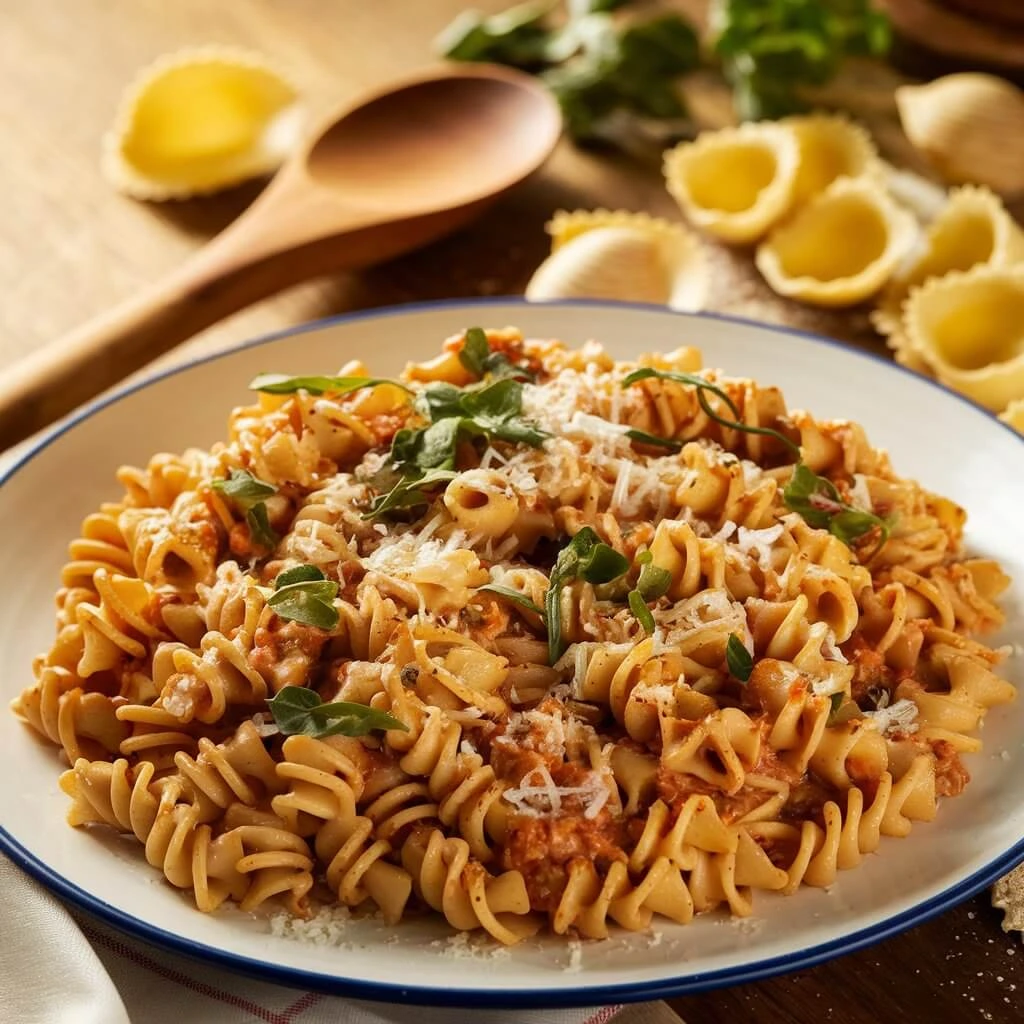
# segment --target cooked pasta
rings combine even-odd
[[[470,330],[447,340],[440,356],[385,382],[352,362],[336,377],[258,377],[255,403],[232,412],[227,442],[119,471],[124,496],[87,517],[61,576],[55,645],[34,662],[35,680],[13,704],[25,723],[63,751],[70,824],[107,826],[138,839],[149,863],[208,912],[230,899],[248,911],[274,900],[305,916],[313,900],[378,911],[389,922],[426,912],[509,945],[542,931],[593,938],[714,910],[751,915],[755,891],[793,893],[800,885],[822,886],[937,813],[940,799],[963,791],[985,712],[1016,694],[994,671],[1004,654],[972,638],[1003,623],[997,599],[1009,581],[995,562],[964,554],[962,509],[896,474],[859,425],[788,410],[778,389],[704,369],[694,348],[618,363],[593,342],[575,350],[508,330]]]

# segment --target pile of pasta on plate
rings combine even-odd
[[[714,910],[749,916],[756,889],[791,894],[802,885],[823,886],[924,821],[970,781],[962,757],[981,748],[977,733],[988,707],[1012,700],[1015,689],[994,672],[1003,655],[976,639],[1004,621],[996,600],[1009,581],[995,562],[963,553],[964,510],[896,473],[858,424],[788,410],[778,388],[704,368],[694,348],[618,362],[592,341],[577,349],[507,330],[469,329],[447,340],[438,356],[387,380],[352,362],[336,376],[265,374],[252,381],[254,404],[233,410],[226,442],[120,469],[121,497],[87,516],[61,575],[55,644],[39,658],[14,711],[64,752],[71,825],[103,825],[136,837],[149,864],[208,912],[231,900],[247,911],[281,902],[297,916],[331,903],[381,914],[389,922],[427,913],[509,945],[541,931],[591,939]]]

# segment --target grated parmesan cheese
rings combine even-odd
[[[194,701],[190,693],[191,679],[186,675],[176,681],[169,694],[163,699],[162,704],[168,713],[179,719],[183,719],[190,715],[194,707]]]
[[[740,526],[738,530],[736,545],[744,554],[752,554],[758,564],[764,566],[769,563],[771,552],[771,546],[782,534],[784,528],[780,522],[773,526],[759,530],[753,530]]]
[[[837,645],[835,633],[832,629],[828,629],[821,645],[821,653],[824,658],[844,664],[848,664],[848,660]]]
[[[853,484],[849,491],[849,500],[851,505],[855,508],[869,513],[873,512],[873,502],[870,493],[865,475],[857,473],[853,475]]]
[[[574,787],[558,786],[554,781],[548,768],[544,765],[539,765],[526,774],[518,787],[507,790],[502,794],[504,800],[512,804],[518,813],[534,817],[559,816],[562,812],[562,797],[579,796],[585,803],[584,818],[591,820],[596,818],[610,797],[607,783],[603,776],[595,772],[589,772],[583,785]],[[538,807],[537,802],[548,805]]]
[[[893,731],[912,733],[918,730],[917,720],[919,707],[912,700],[902,699],[891,704],[888,703],[888,693],[884,693],[884,702],[880,700],[877,710],[864,713],[864,717],[883,735]]]
[[[269,919],[270,933],[277,937],[290,939],[319,946],[350,947],[349,943],[342,941],[349,924],[355,919],[348,907],[339,904],[334,906],[324,906],[308,919],[299,918],[285,912],[274,913]]]
[[[272,716],[267,713],[259,712],[252,716],[251,721],[259,738],[266,738],[280,734],[280,730],[276,723],[272,720]]]

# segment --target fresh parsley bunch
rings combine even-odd
[[[519,67],[540,74],[560,104],[568,133],[578,141],[602,137],[613,116],[622,114],[662,120],[685,117],[686,111],[676,87],[678,77],[699,64],[699,43],[692,25],[676,13],[663,13],[651,18],[620,23],[609,12],[627,5],[621,0],[569,0],[565,17],[556,24],[551,3],[526,3],[489,17],[470,11],[462,12],[437,39],[437,49],[448,59],[463,61],[490,61]]]
[[[890,25],[884,15],[872,8],[870,0],[716,0],[711,19],[715,36],[714,51],[734,89],[734,104],[741,121],[781,117],[803,108],[800,88],[821,86],[834,77],[844,57],[854,55],[885,56],[891,43]]]

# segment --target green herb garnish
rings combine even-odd
[[[497,378],[509,377],[532,381],[535,377],[531,371],[510,361],[504,353],[491,351],[485,331],[477,326],[466,330],[464,343],[459,352],[459,359],[463,366],[479,379],[489,376]]]
[[[649,551],[644,551],[638,556],[637,561],[641,567],[636,589],[645,602],[655,600],[666,594],[672,582],[672,575],[670,571],[658,566],[653,563],[653,554]]]
[[[655,565],[650,551],[644,551],[638,556],[637,561],[641,567],[636,587],[627,594],[627,602],[631,611],[648,635],[654,634],[655,622],[652,613],[648,607],[648,602],[656,600],[667,593],[672,581],[672,574],[667,570]]]
[[[375,730],[393,730],[408,731],[408,726],[387,713],[363,704],[344,701],[324,703],[316,692],[305,687],[289,685],[283,688],[267,702],[277,726],[284,735],[306,735],[318,738],[340,735],[358,737]]]
[[[638,590],[635,589],[629,592],[627,599],[630,610],[648,636],[654,633],[656,625],[653,615],[651,611]]]
[[[496,584],[486,584],[476,589],[480,592],[486,592],[494,594],[544,618],[544,610],[523,594],[515,590]]]
[[[683,446],[683,442],[672,439],[660,437],[638,429],[631,429],[625,432],[625,436],[634,441],[643,444],[655,447],[665,448],[671,451],[679,451]]]
[[[367,518],[378,518],[393,511],[417,507],[428,502],[425,490],[454,478],[458,445],[464,441],[496,439],[539,447],[549,435],[522,418],[522,382],[506,377],[461,388],[445,382],[431,383],[417,395],[413,407],[429,423],[422,427],[401,429],[394,437],[387,467],[381,478],[388,481],[389,492],[375,498],[367,514]]]
[[[834,720],[845,700],[845,693],[842,691],[838,691],[830,695],[830,710],[826,725],[830,725],[834,724]]]
[[[273,590],[268,593],[267,604],[280,618],[327,630],[335,628],[339,621],[339,614],[333,603],[339,591],[338,582],[327,580],[320,570],[310,565],[301,565],[283,572],[276,577]]]
[[[625,556],[601,541],[596,532],[591,527],[583,527],[559,553],[549,577],[549,583],[545,598],[545,617],[548,633],[549,661],[554,664],[564,651],[565,645],[561,632],[561,594],[564,587],[575,579],[581,579],[592,584],[605,584],[623,575],[629,569],[629,563]]]
[[[474,10],[463,11],[445,28],[435,41],[435,47],[446,59],[468,62],[495,62],[520,67],[529,67],[544,60],[550,35],[543,23],[552,6],[551,2],[526,2],[494,15],[484,15]]]
[[[700,407],[709,419],[725,428],[745,433],[771,437],[785,446],[797,459],[792,476],[783,489],[783,501],[788,510],[797,512],[812,526],[826,529],[848,546],[876,530],[879,538],[875,548],[865,561],[869,561],[888,540],[890,525],[885,519],[872,513],[856,509],[843,501],[836,487],[830,480],[815,473],[803,463],[800,446],[778,430],[740,423],[740,411],[728,394],[720,387],[696,374],[643,367],[629,373],[623,380],[623,388],[650,378],[669,380],[695,388]],[[732,419],[726,417],[713,408],[708,399],[708,392],[717,397],[731,413]]]
[[[387,384],[398,388],[412,395],[412,391],[407,385],[391,379],[348,376],[344,377],[314,375],[310,376],[290,376],[274,373],[265,373],[257,376],[248,384],[251,390],[277,395],[292,394],[302,390],[314,395],[322,395],[326,393],[344,395],[363,389]]]
[[[833,78],[846,55],[885,56],[892,39],[886,16],[873,9],[870,0],[719,0],[713,20],[718,29],[713,52],[722,60],[724,72],[734,87],[734,105],[741,121],[780,117],[806,107],[801,89],[821,86]]]
[[[522,4],[490,17],[474,12],[462,12],[438,38],[436,45],[441,54],[451,60],[502,62],[538,73],[560,103],[568,134],[579,140],[605,137],[617,116],[673,120],[685,116],[685,107],[675,83],[678,77],[699,65],[699,42],[690,22],[674,12],[656,14],[643,20],[630,19],[620,24],[609,12],[628,4],[621,0],[571,0],[564,19],[550,18],[555,3]]]
[[[728,640],[726,650],[726,660],[730,674],[739,681],[745,683],[749,680],[753,667],[753,658],[740,637],[735,634],[731,634]]]
[[[268,550],[273,549],[279,539],[269,522],[265,499],[277,493],[277,488],[273,485],[257,478],[245,470],[232,470],[228,478],[212,481],[210,486],[229,499],[240,509],[244,511],[252,542],[258,546]]]

